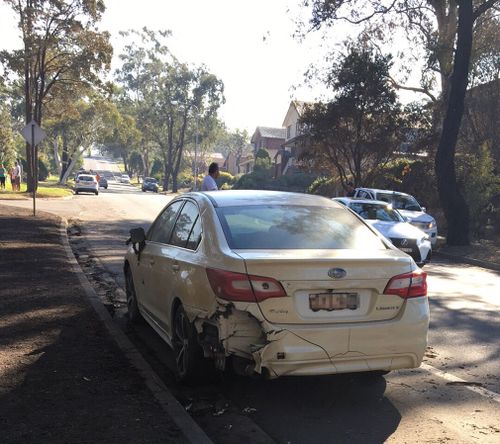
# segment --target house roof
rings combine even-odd
[[[265,138],[281,139],[285,139],[286,135],[286,129],[284,128],[274,128],[270,127],[258,126],[252,136],[251,141],[253,144],[258,132],[260,135],[260,137]]]
[[[304,111],[307,106],[313,105],[313,102],[309,102],[296,100],[291,100],[290,104],[283,123],[283,126],[286,127],[289,119],[291,115],[292,110],[295,110],[299,117],[301,117]]]

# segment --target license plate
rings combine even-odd
[[[404,252],[411,253],[413,251],[412,248],[399,248]]]
[[[309,295],[309,302],[311,310],[315,312],[322,310],[331,311],[348,309],[355,310],[358,306],[358,293],[318,293]]]

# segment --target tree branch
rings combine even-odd
[[[424,94],[426,95],[435,103],[438,101],[436,97],[426,89],[425,88],[417,87],[406,86],[398,84],[392,77],[388,77],[392,85],[397,89],[407,90]]]

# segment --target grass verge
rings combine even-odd
[[[73,195],[73,191],[71,187],[67,185],[59,185],[56,178],[51,177],[47,181],[39,182],[37,193],[37,197],[42,198],[54,198],[65,197]],[[0,199],[6,200],[27,199],[31,197],[31,193],[26,193],[27,183],[21,183],[21,192],[13,192],[8,183],[6,190],[0,190]]]

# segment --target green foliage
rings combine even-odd
[[[139,152],[135,151],[134,151],[132,152],[131,152],[128,158],[128,168],[131,173],[139,174],[143,174],[143,165],[142,158]]]
[[[153,162],[153,164],[151,168],[151,177],[154,177],[159,180],[161,177],[163,170],[163,163],[161,159],[156,158]]]
[[[484,236],[486,227],[489,221],[494,220],[498,224],[500,217],[500,180],[499,176],[495,174],[492,157],[488,147],[486,144],[479,148],[477,153],[464,155],[457,157],[457,171],[465,196],[471,217],[470,224],[472,235],[476,237],[480,237]]]
[[[14,139],[14,135],[12,129],[12,120],[10,114],[5,106],[1,106],[0,109],[0,162],[2,162],[6,168],[13,167],[16,157],[15,144]]]
[[[326,166],[334,169],[344,184],[350,177],[356,186],[363,185],[370,182],[377,173],[380,166],[388,162],[403,140],[403,114],[394,89],[389,82],[390,57],[381,55],[361,44],[348,46],[348,53],[335,64],[328,75],[327,83],[337,94],[336,99],[328,103],[318,103],[306,109],[301,119],[304,129],[304,143],[309,149],[305,150],[302,159],[310,162],[320,168]]]
[[[236,180],[234,176],[227,172],[221,171],[219,177],[216,181],[217,185],[219,189],[231,189]]]
[[[371,184],[374,188],[386,189],[404,192],[412,195],[432,213],[440,207],[438,193],[437,195],[436,180],[432,160],[427,158],[418,159],[406,158],[397,158],[388,163],[382,168]]]
[[[47,164],[43,159],[39,158],[38,167],[38,180],[41,181],[46,181],[49,176],[50,172]]]
[[[316,179],[308,188],[307,192],[311,194],[322,195],[320,196],[331,197],[335,196],[339,187],[339,182],[337,178],[331,177],[327,177],[321,176]]]
[[[270,159],[270,157],[268,151],[262,148],[260,148],[257,152],[255,156],[256,160],[259,159]]]

